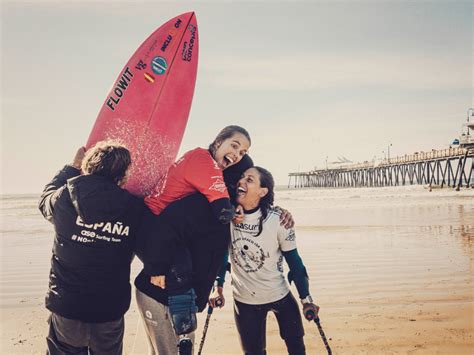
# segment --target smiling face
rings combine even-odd
[[[237,185],[237,195],[236,199],[238,204],[242,205],[245,210],[250,210],[256,208],[259,204],[261,199],[267,194],[269,190],[265,187],[261,187],[260,174],[258,170],[254,168],[248,168],[244,173],[239,181]]]
[[[226,139],[221,142],[215,142],[215,150],[213,156],[220,168],[223,170],[239,162],[242,158],[247,152],[250,146],[250,143],[246,136],[241,133],[237,132],[230,137]]]

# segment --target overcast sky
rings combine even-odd
[[[229,124],[239,124],[249,129],[253,142],[250,153],[256,163],[272,171],[278,184],[287,184],[289,172],[310,170],[342,155],[355,162],[382,157],[391,142],[391,156],[446,147],[459,135],[469,107],[473,107],[473,4],[467,1],[239,1],[178,2],[152,1],[37,1],[3,1],[1,11],[2,193],[39,192],[60,167],[71,160],[77,147],[84,144],[107,93],[125,63],[144,39],[165,21],[183,12],[195,10],[199,27],[200,53],[197,84],[190,116],[179,154],[198,146],[207,146],[221,128]]]

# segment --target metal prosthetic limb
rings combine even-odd
[[[189,335],[181,335],[179,338],[178,345],[179,355],[192,355],[193,344],[191,340],[188,336]]]

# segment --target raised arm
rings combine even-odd
[[[60,194],[68,179],[80,175],[81,164],[85,153],[85,148],[81,146],[77,151],[72,163],[63,167],[54,177],[51,182],[46,185],[40,198],[38,207],[45,219],[52,222],[55,204]]]

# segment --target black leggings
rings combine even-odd
[[[167,207],[158,217],[148,210],[144,215],[140,232],[137,239],[136,254],[144,264],[144,268],[135,281],[136,287],[142,292],[158,301],[166,304],[169,294],[175,295],[188,291],[190,287],[194,287],[197,297],[196,302],[200,310],[206,307],[208,297],[230,240],[230,229],[229,224],[223,224],[216,219],[209,203],[204,195],[196,193],[174,202]],[[166,291],[150,283],[150,275],[166,275]],[[164,264],[164,268],[158,272],[149,266]]]
[[[266,354],[266,318],[269,311],[274,312],[278,322],[281,338],[285,341],[289,355],[305,355],[305,347],[303,339],[304,332],[302,320],[297,302],[290,291],[284,298],[278,301],[266,304],[258,305],[245,304],[235,300],[234,303],[234,315],[236,324],[240,337],[241,345],[246,355],[262,355]]]

